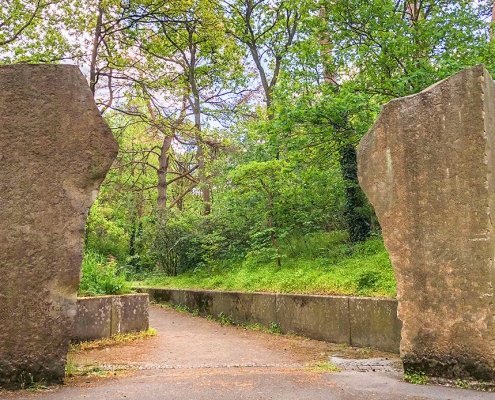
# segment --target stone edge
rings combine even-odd
[[[149,314],[148,310],[149,302],[149,295],[144,293],[137,294],[115,295],[88,297],[81,297],[77,298],[77,311],[71,341],[83,341],[92,340],[110,337],[116,334],[120,334],[143,331],[149,329]]]

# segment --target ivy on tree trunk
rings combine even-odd
[[[351,144],[346,144],[340,150],[340,164],[345,185],[345,200],[344,217],[349,234],[349,238],[352,243],[360,242],[365,240],[369,237],[371,230],[371,220],[365,211],[365,197],[359,185],[357,171],[357,153],[355,147]]]

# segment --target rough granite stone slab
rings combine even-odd
[[[97,109],[87,83],[77,67],[64,65],[12,65],[0,67],[0,386],[13,387],[28,385],[33,381],[58,382],[63,380],[66,355],[76,311],[76,293],[79,283],[85,223],[89,208],[96,196],[99,187],[117,153],[117,144]]]
[[[377,122],[362,140],[357,151],[360,183],[375,209],[381,225],[386,246],[390,254],[398,285],[398,315],[402,323],[401,354],[406,369],[421,370],[432,375],[454,378],[472,377],[485,380],[495,380],[495,312],[494,297],[495,275],[494,259],[495,243],[494,227],[495,197],[494,151],[495,139],[495,93],[492,78],[481,65],[463,71],[415,95],[394,100],[384,106]]]

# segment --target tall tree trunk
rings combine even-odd
[[[101,2],[99,2],[97,19],[93,41],[91,57],[90,68],[90,88],[94,97],[96,86],[96,68],[98,49],[99,43],[101,36],[103,10],[101,7]],[[91,206],[88,211],[87,221],[85,227],[84,246],[85,248],[88,246],[89,238],[90,228]]]
[[[334,70],[333,60],[332,53],[332,45],[330,36],[327,28],[328,14],[328,10],[326,6],[321,6],[319,12],[319,17],[321,21],[323,27],[319,35],[319,41],[320,53],[323,70],[323,79],[325,83],[332,86],[336,86],[336,78]]]
[[[157,169],[158,180],[157,191],[158,191],[157,202],[157,208],[160,212],[166,210],[167,202],[167,191],[168,187],[167,180],[167,174],[169,169],[170,159],[170,154],[169,154],[173,139],[173,135],[169,135],[164,138],[160,151],[158,171]]]
[[[209,186],[207,180],[205,169],[205,163],[204,146],[202,142],[200,137],[197,137],[198,144],[197,145],[196,159],[198,166],[198,174],[200,189],[202,197],[203,203],[203,214],[206,215],[210,214],[211,210],[211,191]]]
[[[411,24],[415,24],[420,18],[421,10],[421,6],[420,1],[416,0],[407,0],[405,6],[407,11],[409,15]]]
[[[183,211],[183,197],[182,197],[178,199],[176,203],[177,208],[179,211]]]
[[[205,168],[205,155],[204,144],[201,135],[202,128],[201,117],[201,105],[199,93],[194,75],[194,71],[191,66],[191,70],[189,75],[191,90],[193,98],[193,103],[192,105],[194,117],[195,132],[195,138],[197,146],[196,155],[196,160],[198,167],[199,188],[200,190],[203,202],[203,215],[208,215],[211,211],[211,190],[208,184]],[[190,65],[194,65],[193,60]]]
[[[354,243],[366,240],[370,233],[371,229],[371,220],[370,216],[363,212],[366,204],[365,196],[359,185],[357,171],[357,157],[356,150],[353,144],[348,142],[348,138],[349,134],[344,133],[339,148],[339,159],[341,172],[345,187],[345,202],[344,217],[349,236],[350,241]],[[333,87],[335,91],[338,91],[336,76],[332,56],[332,43],[326,27],[328,19],[328,9],[324,5],[320,10],[319,14],[323,28],[321,32],[319,41],[322,60],[324,82]],[[350,125],[346,131],[350,132]]]
[[[101,6],[101,0],[98,6],[98,11],[95,30],[93,40],[91,57],[90,68],[90,83],[89,81],[90,88],[94,96],[96,88],[97,78],[96,66],[97,62],[98,50],[101,38],[102,28],[103,10]]]
[[[371,232],[371,219],[365,209],[366,202],[364,194],[359,186],[357,170],[357,154],[354,145],[347,144],[340,147],[340,164],[345,186],[345,200],[344,217],[347,227],[350,241],[354,243],[366,240],[369,236]]]
[[[266,107],[269,118],[270,116],[270,110],[272,103],[272,88],[269,82],[263,65],[262,64],[261,58],[259,54],[258,49],[254,43],[248,44],[249,49],[254,63],[258,71],[258,74],[262,85]]]

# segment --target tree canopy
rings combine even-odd
[[[113,256],[130,273],[159,270],[170,275],[224,260],[257,258],[281,267],[287,254],[285,244],[292,237],[343,230],[352,244],[363,241],[380,232],[372,210],[358,187],[355,146],[376,118],[381,106],[393,98],[412,94],[466,67],[481,63],[495,73],[492,1],[452,0],[297,0],[4,0],[0,6],[0,63],[34,63],[57,62],[78,64],[87,79],[101,113],[105,116],[120,144],[120,154],[103,187],[89,218],[86,245],[92,252]]]

